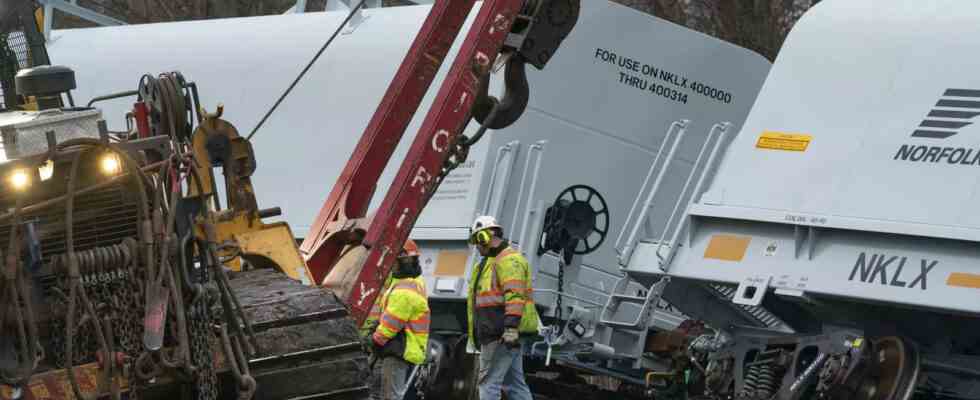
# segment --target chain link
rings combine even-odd
[[[560,322],[562,318],[563,311],[562,306],[563,295],[564,277],[564,249],[562,249],[559,255],[558,260],[558,273],[557,286],[556,309],[556,319]]]
[[[145,357],[152,363],[152,358],[143,348],[142,337],[146,295],[145,286],[148,276],[146,269],[140,263],[139,250],[136,242],[127,240],[120,244],[77,252],[84,268],[82,272],[80,290],[86,291],[100,318],[108,318],[113,329],[110,347],[125,354],[129,364],[126,377],[130,385],[130,399],[139,399],[146,382],[137,372],[135,361]],[[219,394],[217,378],[212,362],[211,345],[211,304],[205,292],[190,306],[188,316],[192,354],[192,364],[196,367],[194,377],[195,400],[216,400]],[[77,307],[75,313],[74,342],[71,364],[75,366],[96,361],[95,356],[100,350],[91,317],[84,307]],[[50,342],[55,363],[59,368],[67,368],[67,356],[64,352],[67,310],[62,309],[60,315],[56,315],[52,322],[53,332]],[[70,280],[63,274],[59,274],[52,290],[63,297],[69,292]],[[172,332],[164,338],[167,345],[173,345],[180,339]],[[167,321],[174,327],[175,310],[172,306],[168,311]],[[186,301],[185,296],[175,301]]]
[[[217,400],[219,390],[216,374],[213,365],[211,335],[213,322],[211,311],[213,297],[209,295],[210,291],[206,291],[189,307],[188,314],[190,345],[192,363],[196,369],[195,378],[195,400]]]

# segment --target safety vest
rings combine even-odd
[[[384,354],[398,354],[406,361],[413,364],[421,364],[425,359],[427,348],[430,325],[430,312],[427,299],[425,285],[421,277],[395,280],[384,296],[381,306],[381,313],[378,326],[371,339],[384,349]]]
[[[371,336],[376,328],[382,313],[381,310],[382,303],[385,297],[384,295],[378,297],[377,296],[368,316],[365,320],[360,329],[360,333],[361,337]],[[385,281],[381,291],[382,294],[386,293],[394,280],[393,274],[389,274]]]
[[[518,252],[508,247],[494,257],[486,257],[474,267],[471,275],[467,305],[468,311],[468,331],[470,340],[475,344],[484,344],[499,339],[506,327],[517,327],[520,333],[537,334],[539,318],[534,302],[530,268],[525,258]]]

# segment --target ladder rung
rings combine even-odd
[[[639,304],[645,303],[646,297],[635,296],[621,295],[615,294],[611,296],[615,300],[631,303],[641,303]]]
[[[612,327],[638,331],[634,332],[625,331],[624,333],[633,334],[638,335],[640,330],[645,329],[645,327],[641,328],[632,323],[612,321],[601,321],[602,324]]]

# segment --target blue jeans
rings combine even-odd
[[[520,347],[511,348],[500,342],[496,341],[481,346],[479,378],[479,386],[480,400],[500,400],[502,392],[506,393],[508,400],[533,400],[530,389],[526,383],[524,374],[522,353]]]
[[[382,400],[400,400],[411,396],[404,396],[404,392],[408,389],[407,384],[407,380],[412,369],[413,365],[398,357],[385,357],[382,361],[382,385],[381,390],[382,396]]]

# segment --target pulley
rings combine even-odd
[[[553,204],[546,212],[544,226],[539,244],[538,256],[550,251],[563,254],[565,265],[570,264],[573,256],[587,254],[594,251],[603,243],[609,228],[609,210],[604,198],[594,189],[585,185],[574,185],[562,191]]]

